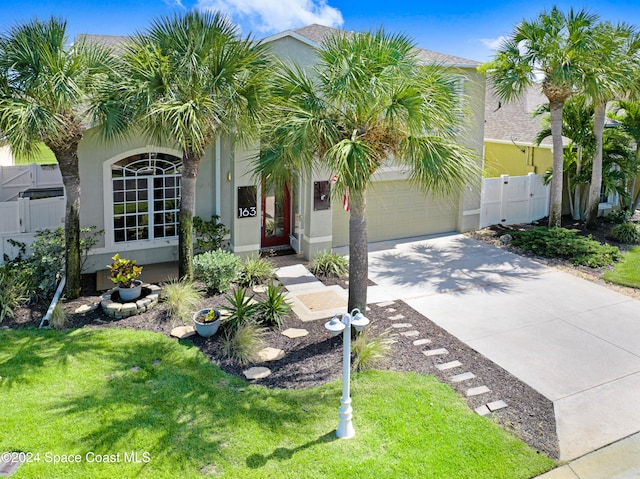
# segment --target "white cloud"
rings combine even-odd
[[[496,50],[507,38],[506,36],[502,35],[498,37],[493,39],[482,38],[480,41],[483,44],[488,48],[492,50]]]
[[[326,0],[198,0],[196,8],[203,10],[221,11],[237,21],[248,21],[251,25],[252,29],[264,33],[274,33],[315,23],[327,26],[338,27],[344,23],[341,12],[337,9],[328,5]]]
[[[169,7],[176,7],[184,9],[184,5],[182,4],[181,0],[163,0],[164,3]]]

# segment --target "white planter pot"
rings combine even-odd
[[[196,331],[199,335],[203,337],[208,337],[213,336],[217,331],[219,327],[220,323],[220,314],[216,311],[217,315],[217,319],[213,322],[203,323],[199,321],[199,318],[203,318],[209,313],[210,309],[204,309],[195,313],[193,317],[194,322]]]
[[[138,280],[134,280],[132,283],[132,287],[128,288],[118,287],[118,291],[120,298],[123,302],[127,302],[134,301],[140,297],[142,292],[142,282]]]

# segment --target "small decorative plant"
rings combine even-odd
[[[119,253],[112,257],[113,263],[108,266],[110,273],[109,279],[121,288],[131,288],[133,281],[139,277],[143,269],[141,266],[137,266],[137,262],[134,260],[130,260],[119,257]]]
[[[220,315],[218,311],[214,309],[210,309],[206,315],[203,315],[198,318],[200,322],[205,324],[214,322],[219,319]]]

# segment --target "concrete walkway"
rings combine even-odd
[[[452,235],[425,239],[370,244],[369,276],[386,294],[405,301],[421,313],[553,401],[555,408],[561,459],[570,461],[627,438],[634,453],[635,468],[622,475],[578,475],[565,477],[640,477],[640,442],[634,434],[640,432],[640,302],[622,294],[461,235]],[[627,441],[611,446],[621,450]],[[604,451],[600,451],[589,457],[604,457]],[[584,457],[579,464],[590,462]]]

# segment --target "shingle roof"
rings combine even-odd
[[[533,118],[532,114],[539,106],[548,102],[546,98],[538,88],[532,87],[527,90],[520,100],[509,102],[500,101],[489,82],[486,89],[485,108],[485,121],[484,136],[485,140],[513,141],[517,143],[535,143],[535,138],[541,129],[539,116]],[[552,144],[551,137],[547,137],[541,144],[548,147]]]
[[[91,44],[95,44],[100,45],[111,48],[117,53],[122,52],[124,45],[131,37],[129,36],[100,35],[96,34],[78,34],[75,41],[79,42],[83,41]]]
[[[480,65],[480,62],[446,54],[436,52],[420,48],[417,48],[417,56],[423,61],[429,63],[435,63],[444,65],[474,67]],[[296,33],[316,43],[321,44],[327,36],[346,32],[342,30],[317,24],[313,24],[293,30]]]
[[[444,65],[457,66],[474,67],[481,64],[479,62],[451,55],[436,52],[420,48],[416,48],[416,52],[420,60],[429,63],[435,63]],[[316,43],[321,44],[327,36],[346,32],[342,30],[317,24],[313,24],[293,30],[297,34],[310,40]],[[100,44],[114,48],[117,52],[121,49],[123,45],[130,37],[126,36],[100,35],[94,34],[79,34],[77,40]]]

